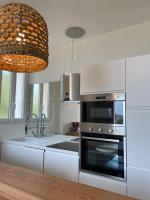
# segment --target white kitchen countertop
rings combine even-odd
[[[79,154],[78,152],[65,150],[53,148],[46,147],[46,146],[55,144],[60,143],[65,141],[69,141],[73,139],[77,138],[79,137],[65,135],[61,135],[57,134],[59,135],[54,135],[46,137],[39,138],[33,137],[29,137],[19,138],[7,140],[3,140],[2,143],[7,143],[22,146],[26,147],[39,149],[47,151],[53,151],[67,154],[74,155],[78,156]]]

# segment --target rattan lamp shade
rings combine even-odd
[[[43,70],[47,67],[48,63],[48,31],[47,26],[43,18],[39,13],[29,6],[24,4],[16,3],[11,3],[0,7],[0,70],[5,70],[19,72],[35,72]]]

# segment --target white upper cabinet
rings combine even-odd
[[[150,55],[143,55],[145,56],[141,56],[130,58],[129,57],[126,61],[126,82],[127,100],[127,108],[146,107],[150,107]]]
[[[124,91],[125,89],[125,59],[120,59],[122,60],[115,60],[113,61],[100,64],[83,67],[81,69],[81,87],[80,92],[81,94],[90,93],[104,92],[119,91]]]

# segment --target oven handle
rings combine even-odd
[[[101,141],[105,141],[112,142],[119,143],[119,140],[112,139],[108,139],[104,138],[103,139],[101,138],[97,138],[93,137],[95,138],[91,137],[93,138],[89,137],[83,137],[85,136],[81,137],[81,139],[87,139]]]

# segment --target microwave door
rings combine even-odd
[[[113,102],[111,101],[96,101],[92,102],[82,102],[81,109],[81,118],[82,122],[89,123],[96,123],[113,124],[114,122],[114,109]]]

